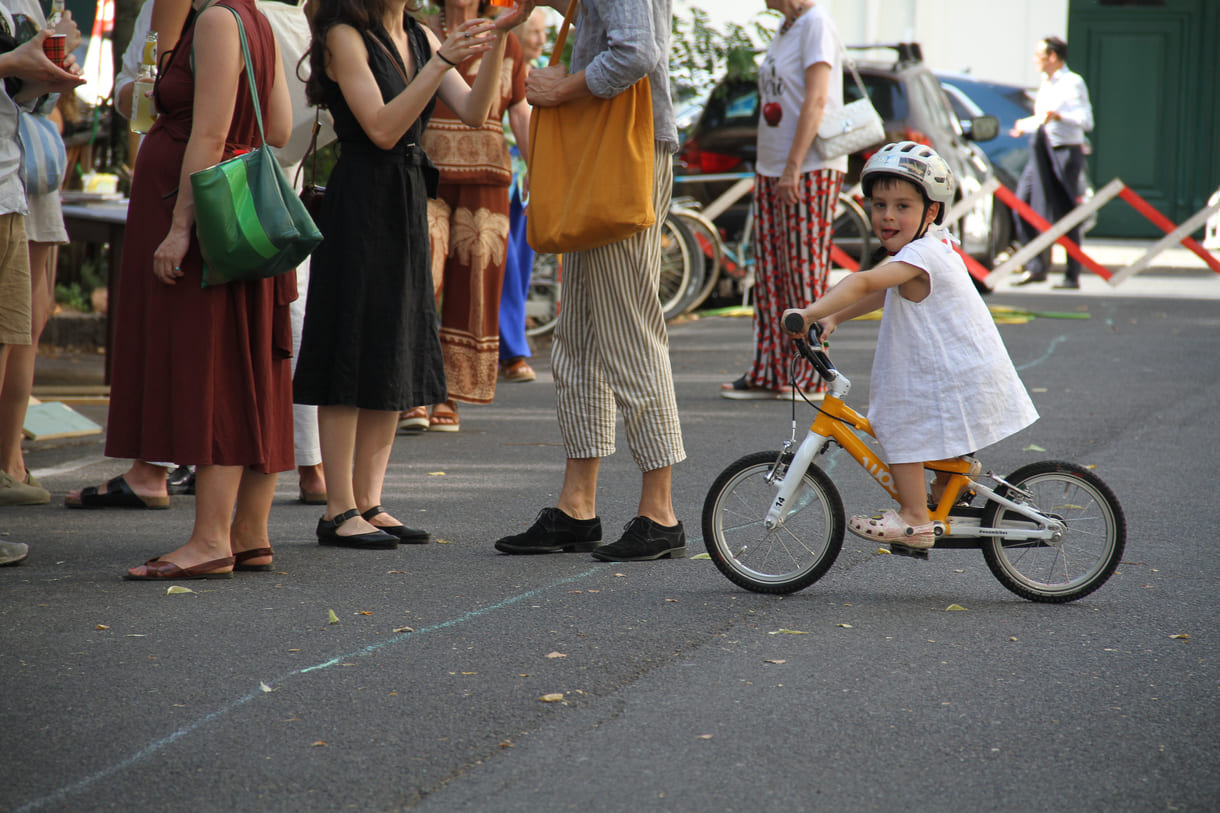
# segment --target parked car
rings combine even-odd
[[[946,159],[957,178],[959,199],[980,188],[994,172],[986,153],[975,143],[991,140],[999,134],[998,118],[985,114],[968,119],[964,127],[932,71],[924,64],[918,43],[899,44],[850,47],[869,98],[883,120],[888,141],[910,140],[930,145]],[[703,112],[679,152],[676,174],[683,175],[753,172],[759,102],[755,72],[725,76],[712,91]],[[1011,229],[1011,215],[990,196],[983,197],[952,228],[967,252],[989,266],[997,254],[1009,247]],[[732,184],[728,182],[688,183],[678,183],[675,193],[692,196],[706,207]],[[878,145],[850,156],[845,186],[856,185],[862,166]],[[732,236],[735,225],[743,219],[748,197],[735,210],[728,211],[716,222]],[[845,72],[844,103],[851,103],[861,95],[849,72]]]
[[[999,132],[996,137],[980,144],[981,149],[987,154],[1001,182],[1013,189],[1028,159],[1030,147],[1028,135],[1012,136],[1008,134],[1017,120],[1033,114],[1032,91],[1019,86],[984,80],[964,73],[936,72],[937,77],[946,93],[956,116],[966,129],[973,118],[987,114],[995,116],[999,123]]]

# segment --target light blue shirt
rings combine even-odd
[[[576,21],[570,70],[574,73],[584,70],[586,83],[593,94],[603,98],[612,98],[629,88],[645,75],[650,78],[655,140],[666,143],[671,152],[676,152],[679,145],[669,86],[668,67],[672,18],[672,0],[582,0]]]

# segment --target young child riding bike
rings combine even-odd
[[[887,510],[875,517],[853,516],[848,530],[864,538],[920,550],[933,547],[936,529],[929,515],[925,462],[972,454],[1032,424],[1039,416],[1011,361],[989,311],[975,289],[964,264],[939,226],[954,195],[954,178],[946,162],[932,149],[909,140],[885,145],[868,160],[860,177],[864,195],[870,199],[872,228],[890,259],[870,269],[851,274],[809,306],[784,312],[799,314],[805,322],[801,337],[815,321],[821,323],[823,340],[842,322],[884,308],[872,371],[868,418],[890,467],[899,503],[899,511]],[[939,501],[948,477],[938,473],[930,497]]]

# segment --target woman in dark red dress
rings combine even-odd
[[[291,129],[291,104],[271,26],[250,0],[195,0],[196,14],[163,69],[154,98],[160,116],[139,151],[131,198],[119,290],[106,453],[113,457],[174,461],[197,466],[195,523],[190,539],[178,549],[128,571],[127,579],[228,577],[236,569],[270,570],[272,557],[267,525],[278,472],[293,468],[289,303],[296,295],[294,275],[201,288],[202,259],[194,236],[194,205],[189,175],[259,143],[259,134],[245,74],[237,21],[225,5],[239,13],[247,36],[269,145],[285,144]],[[196,93],[195,75],[207,77],[206,92]]]

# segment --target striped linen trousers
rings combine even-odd
[[[666,144],[656,143],[653,197],[658,223],[616,244],[564,255],[562,305],[554,333],[552,367],[557,393],[557,415],[568,459],[602,458],[615,453],[615,414],[622,414],[628,446],[637,465],[645,472],[669,466],[685,459],[668,349],[668,335],[658,295],[661,253],[661,230],[672,192],[672,158]]]

